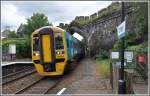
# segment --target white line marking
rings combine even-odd
[[[8,63],[2,62],[1,66],[12,65],[10,64],[22,63],[34,63],[31,61],[21,61],[17,62],[6,62]]]
[[[67,89],[65,88],[61,89],[57,94],[58,95],[60,95]]]

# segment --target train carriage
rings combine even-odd
[[[66,66],[75,60],[77,60],[84,56],[84,48],[80,41],[75,38],[67,32],[58,27],[55,27],[47,26],[36,30],[32,34],[31,39],[32,37],[32,60],[38,73],[41,75],[46,76],[58,75],[62,75],[66,69]],[[69,69],[68,67],[67,69]]]

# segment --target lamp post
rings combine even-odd
[[[126,94],[126,83],[124,79],[124,47],[125,43],[124,45],[125,41],[124,39],[126,39],[124,37],[122,38],[121,39],[122,46],[121,51],[121,65],[120,72],[120,76],[118,84],[118,93],[121,94]],[[122,17],[121,21],[123,22],[125,18],[123,17],[125,17],[124,14],[124,2],[122,2],[121,16]]]

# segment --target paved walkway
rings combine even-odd
[[[84,66],[82,70],[79,71],[82,73],[82,77],[76,81],[69,85],[69,86],[64,94],[66,93],[66,94],[70,93],[71,94],[108,94],[109,92],[110,87],[109,86],[109,79],[101,78],[100,75],[98,75],[96,74],[100,72],[97,72],[96,67],[95,61],[94,63],[91,59],[85,59],[84,62],[82,61],[83,66]]]
[[[101,75],[97,75],[99,74],[99,71],[95,70],[97,69],[97,67],[94,61],[94,60],[87,58],[86,58],[83,60],[79,63],[78,62],[78,66],[74,69],[72,73],[68,74],[67,73],[63,79],[62,77],[62,81],[58,84],[60,85],[58,85],[52,90],[51,91],[49,94],[55,94],[61,90],[61,89],[66,88],[66,90],[61,94],[64,94],[64,95],[65,96],[65,94],[74,94],[78,94],[80,96],[80,94],[84,94],[84,96],[88,96],[85,94],[96,94],[91,96],[95,96],[97,94],[111,94],[111,89],[109,81],[110,80],[106,78],[102,78]]]

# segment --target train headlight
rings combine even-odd
[[[63,55],[64,53],[64,51],[56,51],[56,54],[59,55]]]
[[[35,56],[39,56],[40,54],[39,53],[35,53]]]
[[[57,50],[57,54],[60,54],[59,50],[58,52]]]
[[[34,56],[39,56],[40,54],[36,52],[34,52]]]

